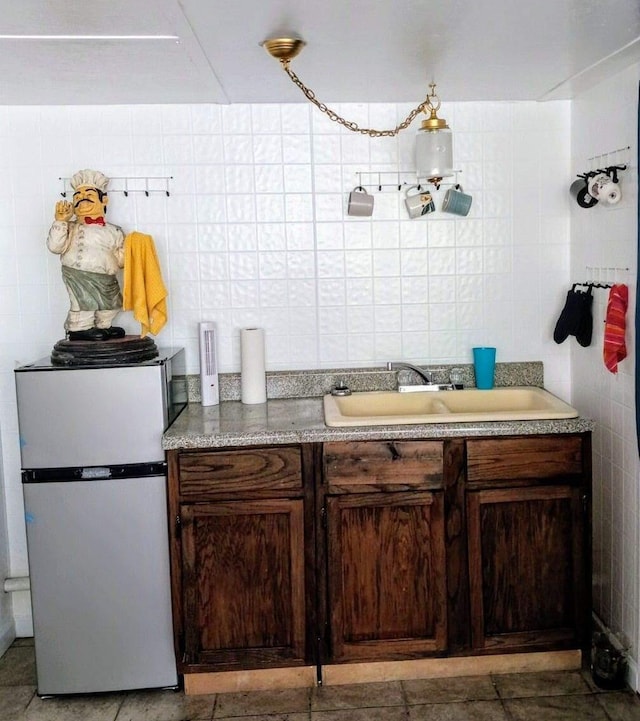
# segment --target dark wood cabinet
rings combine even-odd
[[[447,618],[443,468],[443,443],[438,441],[375,442],[326,443],[323,450],[323,504],[322,513],[326,513],[328,659],[332,662],[415,658],[429,652],[445,650],[447,641]]]
[[[301,665],[308,662],[306,549],[311,545],[312,533],[305,512],[304,454],[299,446],[278,447],[212,452],[181,452],[172,457],[171,463],[178,480],[170,496],[175,515],[177,531],[173,546],[174,605],[180,670],[184,672],[245,669]]]
[[[590,599],[588,517],[589,507],[588,460],[579,437],[544,437],[539,439],[482,440],[468,442],[467,501],[471,632],[473,649],[493,651],[575,648],[584,644],[589,626]]]
[[[560,435],[478,437],[387,441],[377,440],[168,452],[170,513],[175,531],[171,539],[175,638],[179,670],[183,673],[340,664],[529,651],[587,650],[590,620],[590,433]]]

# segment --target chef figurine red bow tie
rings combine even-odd
[[[105,221],[103,216],[95,218],[86,217],[85,220],[85,224],[98,224],[102,226],[105,226]]]

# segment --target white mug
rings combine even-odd
[[[590,195],[599,201],[603,201],[609,204],[616,204],[621,198],[621,193],[618,185],[607,173],[599,173],[589,179],[588,187]]]
[[[349,195],[347,213],[352,216],[371,216],[373,212],[374,201],[374,197],[367,192],[364,187],[358,185]]]
[[[422,190],[420,186],[410,186],[405,193],[405,204],[410,218],[418,218],[435,211],[435,205],[431,193],[425,190]],[[410,195],[409,192],[415,188],[418,192]]]

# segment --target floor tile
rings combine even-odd
[[[325,711],[311,711],[311,721],[408,721],[407,710],[403,707],[395,707],[390,707],[365,708],[353,709],[337,709]]]
[[[552,672],[522,673],[515,674],[495,675],[492,678],[502,699],[508,698],[563,695],[570,694],[588,694],[590,690],[580,671]]]
[[[477,700],[489,700],[499,698],[490,676],[472,676],[467,677],[424,679],[402,681],[408,705],[417,704]]]
[[[35,686],[36,682],[34,648],[27,646],[11,646],[0,659],[0,686],[9,686],[16,685],[20,686],[31,685]]]
[[[612,721],[640,721],[640,698],[634,693],[630,691],[621,691],[619,692],[605,692],[598,695],[596,699],[597,703],[604,709]]]
[[[510,721],[499,699],[494,701],[467,701],[451,703],[440,703],[408,706],[409,721]]]
[[[308,712],[310,707],[310,689],[303,688],[299,689],[287,689],[281,690],[218,694],[216,701],[213,719],[227,718],[233,716],[258,716],[272,714],[291,714]]]
[[[20,718],[35,695],[35,686],[8,686],[6,687],[0,687],[0,719],[4,720],[9,719]]]
[[[315,711],[354,708],[397,706],[404,704],[401,682],[386,682],[384,683],[373,683],[346,685],[324,686],[313,689],[311,696],[311,709]]]
[[[512,721],[531,721],[536,718],[546,721],[612,721],[598,702],[597,698],[592,695],[569,695],[570,696],[534,697],[505,700],[504,705]]]
[[[162,690],[133,692],[126,695],[115,721],[211,721],[216,695],[208,695],[186,696],[180,691]]]
[[[35,695],[28,706],[24,715],[24,721],[114,721],[123,700],[123,694],[89,695],[57,697],[42,699]],[[18,717],[18,721],[23,721],[22,717]]]

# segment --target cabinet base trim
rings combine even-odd
[[[579,670],[582,664],[582,655],[580,650],[568,650],[564,651],[538,652],[510,654],[381,662],[354,663],[335,665],[322,666],[322,677],[324,686],[429,678],[550,671]]]
[[[252,691],[306,687],[316,686],[316,666],[311,666],[290,668],[264,669],[237,671],[184,674],[184,691],[186,695]]]

